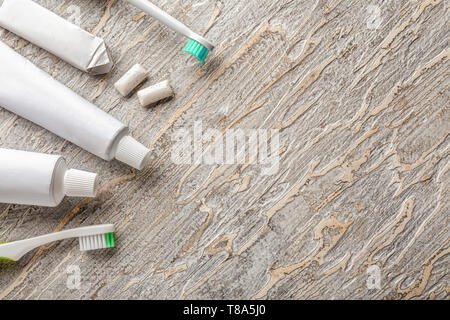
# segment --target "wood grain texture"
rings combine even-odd
[[[0,271],[0,299],[170,299],[363,299],[448,299],[450,287],[449,187],[450,177],[449,49],[449,2],[444,0],[403,1],[283,0],[240,1],[236,0],[175,1],[153,0],[156,4],[218,44],[203,67],[182,51],[186,40],[121,0],[40,0],[36,1],[106,40],[116,64],[110,75],[95,77],[82,73],[48,53],[0,28],[0,39],[78,93],[130,126],[133,135],[156,152],[150,168],[139,173],[115,161],[108,163],[45,130],[0,108],[0,146],[65,155],[72,167],[100,172],[102,188],[97,199],[66,199],[57,209],[0,204],[0,240],[11,241],[58,230],[98,223],[114,223],[117,227],[117,249],[80,254],[76,240],[52,244],[28,254],[19,262]],[[216,128],[223,134],[232,129],[279,129],[279,169],[273,175],[265,175],[257,164],[208,165],[201,163],[178,165],[171,160],[174,134],[181,129],[192,130],[194,121],[201,121],[204,128]],[[152,71],[148,84],[170,78],[176,93],[175,98],[145,109],[139,106],[136,95],[123,99],[111,85],[136,62]],[[68,289],[68,266],[78,266],[81,271],[81,288]],[[380,271],[380,289],[366,285],[374,265]],[[204,141],[204,149],[211,145],[211,141]]]

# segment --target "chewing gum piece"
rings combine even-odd
[[[122,96],[126,96],[142,82],[147,78],[148,74],[146,70],[139,64],[135,64],[132,68],[123,75],[114,85],[114,86],[119,92]]]
[[[174,95],[173,91],[168,80],[161,82],[154,85],[141,90],[137,93],[139,101],[143,107]]]

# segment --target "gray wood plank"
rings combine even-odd
[[[156,299],[183,298],[230,299],[449,299],[449,184],[450,178],[449,64],[449,5],[445,0],[403,1],[280,0],[238,1],[171,1],[153,0],[156,4],[218,44],[203,67],[182,51],[186,40],[121,0],[36,0],[40,4],[105,39],[117,64],[109,75],[95,77],[84,74],[50,54],[0,28],[0,39],[81,95],[130,126],[133,135],[156,152],[151,167],[139,173],[115,161],[107,163],[43,129],[0,108],[0,147],[63,154],[73,167],[99,172],[103,188],[96,199],[66,199],[57,209],[0,204],[0,240],[11,241],[63,229],[99,223],[114,223],[117,227],[117,248],[81,254],[76,240],[57,243],[32,252],[16,264],[0,271],[0,299]],[[272,170],[252,158],[249,149],[244,152],[247,162],[210,164],[205,161],[175,164],[176,134],[194,135],[194,125],[218,130],[217,142],[240,128],[245,134],[260,131],[280,140]],[[123,99],[111,85],[134,64],[139,62],[152,72],[146,85],[170,78],[177,96],[148,108],[141,108],[135,95]],[[78,289],[67,285],[78,269],[82,278]],[[212,139],[204,139],[202,148],[206,155],[214,148]],[[257,145],[260,155],[264,146]]]

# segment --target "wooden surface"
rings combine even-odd
[[[48,53],[2,29],[0,39],[78,93],[129,125],[134,136],[156,152],[150,168],[139,173],[116,161],[108,163],[45,130],[0,108],[0,146],[65,155],[72,167],[99,172],[102,189],[97,199],[66,199],[57,209],[0,204],[0,240],[12,241],[58,230],[100,223],[114,223],[117,227],[117,248],[81,254],[76,240],[59,242],[27,254],[21,261],[0,271],[0,299],[128,299],[188,299],[193,298],[226,299],[448,299],[450,284],[449,189],[450,173],[449,64],[449,2],[444,0],[405,1],[275,0],[241,1],[236,0],[174,1],[153,1],[218,45],[203,67],[182,50],[186,40],[120,0],[38,0],[37,2],[106,40],[116,64],[110,75],[95,77],[82,73]],[[195,120],[205,128],[216,128],[223,134],[232,129],[279,129],[279,167],[274,174],[263,174],[262,166],[256,163],[211,165],[203,163],[175,164],[172,158],[174,135],[182,129],[191,131]],[[136,62],[150,69],[151,78],[145,85],[170,78],[177,96],[173,99],[144,109],[139,105],[136,94],[123,99],[111,85]],[[67,286],[75,269],[80,271],[81,280],[79,288]],[[204,141],[204,149],[211,145],[211,141]]]

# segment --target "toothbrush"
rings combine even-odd
[[[110,248],[115,246],[114,235],[114,225],[110,224],[103,225],[97,225],[72,229],[40,236],[23,240],[0,244],[0,261],[10,261],[15,262],[21,258],[30,251],[43,245],[56,241],[72,238],[79,238],[80,250],[85,251],[93,250],[97,249]]]
[[[127,0],[127,1],[148,14],[175,31],[182,35],[186,36],[189,40],[183,50],[184,51],[189,53],[196,57],[200,62],[202,64],[204,64],[206,58],[210,51],[214,49],[214,45],[209,41],[203,37],[193,31],[185,25],[168,14],[150,2],[146,0]]]

